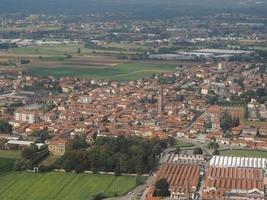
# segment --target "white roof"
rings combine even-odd
[[[267,158],[260,158],[244,157],[240,157],[222,156],[213,156],[211,160],[210,161],[210,166],[227,167],[239,167],[258,168],[265,168],[267,165]]]
[[[15,140],[10,140],[6,143],[8,144],[23,145],[28,145],[28,146],[33,143],[35,143],[33,141],[29,141]]]

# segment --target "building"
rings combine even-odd
[[[202,199],[205,200],[255,200],[264,200],[264,170],[259,168],[253,168],[231,167],[220,167],[210,166],[207,173],[202,192]]]
[[[53,139],[48,142],[48,147],[50,154],[60,156],[64,155],[65,152],[67,148],[68,144],[67,140],[59,138],[55,138],[57,139]]]
[[[171,194],[170,199],[175,199],[186,200],[194,197],[197,187],[199,183],[201,170],[200,171],[200,166],[195,164],[177,164],[174,163],[170,164],[162,164],[156,176],[156,180],[159,180],[163,178],[166,179],[169,184],[170,192]],[[153,188],[153,186],[150,187]],[[150,193],[153,194],[153,192]]]
[[[15,150],[22,150],[28,147],[32,144],[34,144],[34,142],[33,141],[29,141],[15,140],[10,140],[4,145],[6,145],[6,149]]]
[[[164,97],[163,88],[161,85],[159,90],[158,105],[158,115],[159,115],[163,112],[164,108]]]
[[[42,119],[43,119],[44,115],[44,114],[40,109],[41,106],[36,104],[31,104],[31,105],[19,108],[14,112],[14,119],[18,122],[22,122],[32,124],[38,122]]]
[[[242,157],[237,157],[219,156],[213,156],[211,160],[210,161],[210,166],[219,167],[235,167],[254,168],[259,168],[264,169],[267,165],[267,159],[265,158],[260,158]]]

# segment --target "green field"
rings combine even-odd
[[[81,174],[58,172],[53,172],[41,174],[36,174],[28,172],[13,172],[0,176],[0,199],[3,200],[88,200],[90,196],[94,194],[99,192],[103,192],[109,196],[117,195],[121,195],[127,192],[135,187],[135,178],[133,177],[122,176],[118,177],[106,175]]]
[[[81,45],[73,45],[69,44],[63,45],[65,44],[60,44],[58,45],[47,45],[32,47],[26,47],[12,48],[8,50],[9,55],[10,54],[21,55],[39,55],[43,56],[50,55],[57,55],[72,54],[72,55],[77,53],[77,49],[80,48],[82,54],[91,54],[92,52],[101,53],[111,53],[118,54],[122,52],[125,53],[131,54],[135,54],[137,52],[127,51],[107,50],[95,49],[91,49],[85,48]]]
[[[133,189],[136,185],[135,177],[129,176],[122,176],[116,177],[112,175],[89,174],[81,173],[82,174],[59,172],[39,173],[39,174],[28,172],[16,172],[12,170],[15,159],[0,158],[0,199],[3,200],[87,200],[94,194],[101,192],[108,196],[113,196],[122,195]]]
[[[17,151],[2,150],[0,150],[0,158],[3,158],[16,159],[20,158],[21,152]]]
[[[123,63],[125,64],[120,64],[116,66],[108,68],[91,68],[85,69],[87,68],[63,67],[51,67],[47,68],[39,67],[30,67],[28,70],[31,74],[36,75],[46,76],[51,75],[57,77],[64,76],[68,76],[88,78],[105,79],[125,81],[130,80],[134,80],[152,76],[152,74],[159,74],[163,72],[171,72],[176,70],[174,65],[170,64],[166,64],[158,65],[160,64],[137,63]]]
[[[246,157],[252,157],[267,158],[267,151],[248,150],[243,149],[240,149],[236,150],[222,150],[220,151],[220,155],[225,156],[229,156]]]
[[[175,147],[184,148],[194,147],[194,144],[192,143],[180,140],[177,140],[175,146]]]
[[[0,158],[0,175],[12,170],[12,169],[14,165],[15,160],[14,159],[4,158]]]

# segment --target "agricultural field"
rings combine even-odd
[[[131,63],[122,63],[124,64],[119,64],[115,66],[106,68],[95,68],[97,67],[91,68],[83,68],[67,67],[69,68],[63,67],[52,67],[48,68],[38,67],[30,67],[28,70],[31,74],[36,75],[46,76],[51,75],[56,77],[65,76],[69,76],[86,78],[101,79],[106,79],[123,81],[140,79],[145,77],[149,77],[155,74],[159,74],[165,72],[171,72],[176,70],[175,65],[168,64],[162,65],[157,64]]]
[[[122,53],[127,54],[137,53],[129,51],[130,48],[137,48],[141,46],[137,45],[133,46],[126,44],[109,44],[110,47],[125,48],[125,52],[110,50],[94,50],[85,48],[81,45],[49,45],[29,47],[12,48],[7,51],[0,52],[0,61],[5,65],[9,62],[10,64],[6,66],[1,65],[0,70],[8,71],[27,71],[34,75],[46,76],[51,75],[56,77],[67,76],[97,79],[104,79],[124,81],[133,80],[150,77],[154,74],[159,74],[165,72],[172,72],[176,71],[176,66],[183,65],[187,67],[195,66],[199,63],[184,61],[163,61],[159,60],[151,61],[135,61],[124,59],[119,59],[117,55]],[[20,65],[19,63],[21,59],[29,59],[31,63]],[[81,53],[77,53],[79,48]]]
[[[59,45],[48,45],[29,47],[25,47],[13,48],[9,49],[7,53],[11,55],[15,55],[32,56],[34,55],[37,56],[60,55],[69,54],[73,55],[78,53],[77,52],[78,48],[80,48],[81,52],[80,54],[85,55],[83,54],[102,53],[106,53],[117,54],[122,53],[131,54],[135,54],[136,52],[129,51],[126,49],[123,51],[110,50],[92,49],[84,48],[83,45],[72,45],[68,44],[68,45],[61,44]]]
[[[107,196],[118,196],[126,193],[133,189],[136,185],[136,178],[133,176],[121,176],[93,174],[89,174],[81,173],[82,174],[59,172],[38,173],[24,172],[19,172],[13,171],[13,169],[15,158],[19,158],[19,155],[14,152],[4,151],[0,151],[0,199],[3,200],[71,200],[88,200],[93,195],[97,193],[103,193]]]
[[[236,150],[222,150],[220,151],[220,155],[225,156],[229,156],[246,157],[254,157],[263,158],[267,158],[267,151],[250,150],[240,149]]]
[[[108,196],[115,196],[124,194],[131,190],[135,187],[135,177],[122,176],[116,177],[112,175],[79,174],[71,173],[57,172],[41,173],[37,174],[28,172],[11,172],[13,173],[8,173],[0,177],[0,199],[7,200],[68,200],[88,200],[90,196],[96,193],[103,192]]]

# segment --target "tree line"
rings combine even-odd
[[[162,152],[167,146],[167,141],[162,141],[158,138],[146,140],[140,138],[134,137],[129,137],[120,136],[116,137],[97,137],[92,145],[88,147],[86,142],[81,138],[77,137],[71,141],[71,146],[69,150],[50,167],[55,168],[62,168],[68,171],[73,170],[77,172],[81,172],[85,170],[90,170],[94,172],[102,171],[109,172],[115,172],[115,175],[119,175],[122,173],[131,173],[142,174],[149,173],[153,168],[157,160]]]

